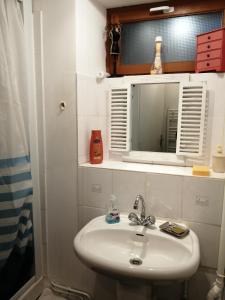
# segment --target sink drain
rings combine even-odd
[[[132,258],[131,260],[130,258],[130,262],[129,260],[130,264],[135,265],[141,265],[142,264],[142,260],[139,258]]]

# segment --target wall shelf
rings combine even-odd
[[[192,173],[192,169],[191,167],[187,167],[158,165],[149,164],[131,163],[119,161],[106,160],[101,164],[96,164],[84,163],[79,165],[79,167],[91,168],[104,169],[115,170],[126,171],[148,173],[152,173],[163,174],[179,176],[193,176]],[[216,173],[211,170],[210,171],[210,176],[206,177],[207,176],[194,176],[197,177],[202,178],[206,178],[218,180],[225,180],[225,173]]]

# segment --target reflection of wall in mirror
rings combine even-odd
[[[160,142],[163,129],[163,122],[164,114],[163,116],[164,106],[164,84],[147,84],[145,85],[136,85],[134,91],[133,95],[135,100],[132,105],[133,115],[133,130],[132,149],[142,151],[150,151],[152,148],[155,151],[162,151],[161,149]]]
[[[141,116],[139,124],[139,129],[140,135],[139,146],[141,151],[148,151],[152,149],[157,152],[162,151],[163,122],[164,117],[163,113],[165,104],[164,97],[164,92],[165,86],[160,84],[161,85],[148,85],[142,86],[140,96],[141,101],[140,102],[140,114]]]
[[[168,150],[166,148],[167,144],[166,140],[167,130],[167,110],[170,108],[178,108],[178,91],[179,87],[176,83],[174,84],[156,84],[136,85],[133,89],[132,116],[132,150],[141,151],[146,151],[165,152]]]

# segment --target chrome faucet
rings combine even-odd
[[[133,223],[137,225],[139,225],[146,226],[150,224],[151,225],[155,224],[156,218],[155,220],[155,216],[151,215],[147,217],[145,215],[145,203],[144,199],[142,195],[138,194],[136,197],[133,207],[136,211],[139,207],[139,203],[141,200],[141,212],[140,219],[136,214],[132,212],[128,215],[128,219]]]
[[[145,219],[145,204],[144,199],[142,195],[138,194],[136,197],[133,207],[133,209],[137,210],[139,206],[139,201],[141,201],[141,206],[142,204],[141,211],[141,220]]]

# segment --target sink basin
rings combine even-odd
[[[122,276],[153,280],[177,280],[189,278],[195,273],[199,265],[200,258],[199,243],[198,239],[195,233],[191,229],[189,234],[184,239],[178,239],[159,230],[159,225],[165,222],[165,220],[157,220],[155,225],[150,227],[146,227],[135,225],[131,225],[126,215],[121,215],[121,219],[120,223],[114,224],[107,224],[105,221],[105,216],[97,217],[84,226],[74,239],[74,249],[80,259],[89,267],[94,270]]]

